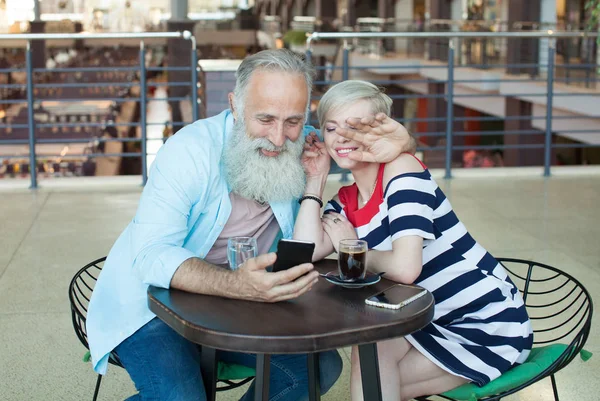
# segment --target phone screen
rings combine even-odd
[[[421,294],[422,292],[426,292],[426,290],[420,287],[400,284],[397,284],[387,289],[368,298],[368,301],[378,303],[393,305],[397,305],[401,304],[407,300]]]

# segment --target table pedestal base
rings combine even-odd
[[[382,396],[381,389],[379,368],[377,350],[377,343],[358,345],[361,371],[361,376],[364,400],[375,401],[382,401]]]
[[[266,354],[257,354],[256,365],[255,392],[255,401],[268,401],[269,397],[270,366],[270,355]]]
[[[309,401],[320,401],[321,390],[320,387],[320,376],[319,357],[319,353],[312,353],[307,355],[308,369],[309,391]]]
[[[202,346],[201,349],[201,373],[207,397],[207,401],[215,401],[216,397],[217,371],[217,350],[213,348]]]

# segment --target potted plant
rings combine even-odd
[[[307,32],[299,30],[289,30],[284,34],[283,39],[284,43],[293,51],[301,53],[305,53],[305,47],[307,35]]]
[[[300,30],[288,30],[283,37],[284,43],[288,46],[290,50],[300,53],[305,53],[306,47],[307,32]],[[331,57],[335,56],[337,49],[337,45],[336,41],[328,41],[321,40],[317,41],[313,41],[311,45],[313,54],[315,56],[322,56]]]

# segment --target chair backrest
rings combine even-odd
[[[73,325],[76,333],[79,339],[86,348],[89,348],[87,340],[86,320],[89,302],[98,277],[101,271],[106,258],[104,257],[87,264],[74,275],[69,286],[69,296]]]
[[[84,346],[89,350],[87,335],[86,322],[88,307],[95,284],[104,264],[106,257],[102,257],[89,263],[83,267],[74,275],[69,286],[69,296],[73,326],[76,334],[79,339]],[[122,366],[116,355],[111,353],[109,359],[110,363],[118,366]]]
[[[557,343],[563,343],[568,345],[567,351],[559,359],[554,367],[556,371],[567,365],[581,350],[586,341],[590,331],[593,306],[590,294],[580,282],[570,275],[556,268],[536,262],[509,258],[498,258],[499,262],[505,267],[514,283],[522,293],[534,331],[534,346],[542,346]]]

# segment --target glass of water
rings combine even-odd
[[[258,252],[256,239],[252,237],[233,237],[228,239],[228,244],[227,253],[229,265],[231,270],[236,270],[247,260],[256,257]]]

